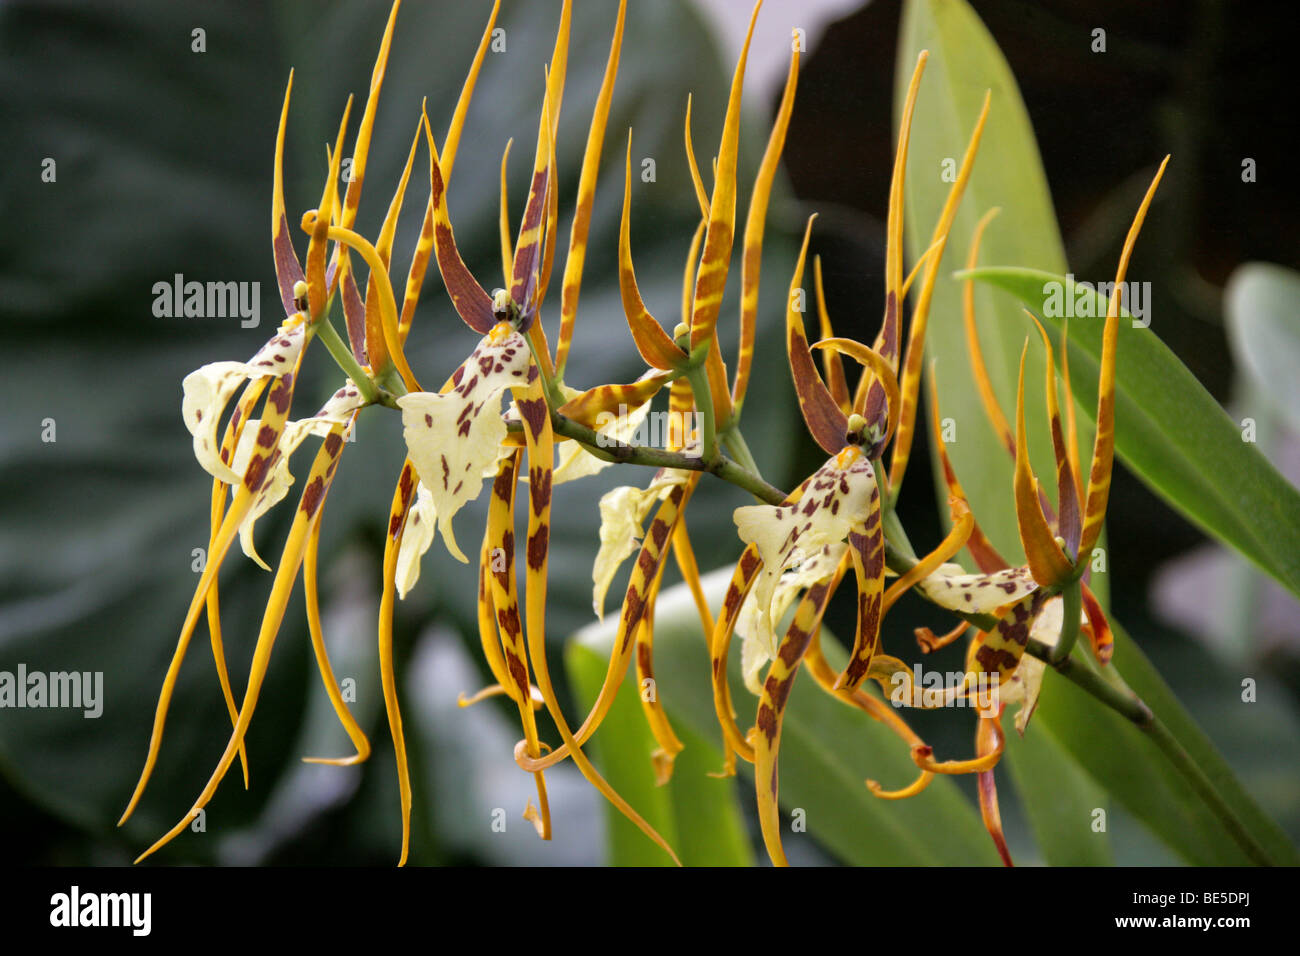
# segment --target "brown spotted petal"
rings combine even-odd
[[[931,602],[951,611],[985,614],[1016,601],[1037,590],[1039,586],[1027,567],[1010,568],[986,574],[969,574],[958,564],[945,564],[917,584],[918,590]]]
[[[495,464],[508,429],[501,413],[501,394],[508,388],[525,384],[534,373],[526,341],[506,323],[499,324],[483,339],[452,378],[456,384],[446,393],[413,392],[399,398],[408,453],[423,483],[429,489],[447,548],[460,561],[469,563],[453,537],[451,521],[457,510],[480,494],[484,473]]]
[[[241,474],[222,461],[219,454],[218,426],[225,408],[233,394],[244,382],[262,377],[280,377],[293,370],[306,339],[308,329],[298,318],[281,325],[275,335],[246,363],[227,361],[210,363],[187,375],[183,382],[182,414],[187,427],[193,436],[195,455],[200,465],[214,477],[232,485],[239,485]]]
[[[825,546],[845,540],[851,530],[861,528],[868,518],[876,492],[876,479],[870,463],[860,452],[856,454],[843,453],[832,458],[813,475],[802,498],[794,504],[745,506],[735,510],[734,517],[740,538],[757,549],[764,566],[755,584],[758,638],[769,646],[775,646],[773,605],[778,581],[784,571],[803,562]]]
[[[241,546],[246,556],[265,569],[272,570],[255,549],[253,533],[256,521],[282,500],[295,482],[289,467],[290,457],[308,436],[327,437],[331,431],[346,423],[363,402],[358,389],[350,382],[338,390],[318,413],[310,418],[286,422],[277,442],[272,426],[264,426],[260,419],[251,419],[245,424],[233,457],[233,470],[244,475],[254,455],[271,456],[268,474],[255,495],[251,506],[239,527]],[[237,487],[231,487],[232,496],[238,491]]]
[[[773,590],[771,618],[779,622],[802,592],[833,578],[847,548],[845,542],[836,542],[825,546],[799,565],[782,573]],[[777,657],[778,646],[770,642],[764,634],[760,621],[764,613],[757,599],[757,589],[751,589],[742,606],[735,630],[742,640],[742,671],[746,687],[756,696],[761,695],[763,686],[763,672],[769,662]]]

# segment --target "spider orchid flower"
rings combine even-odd
[[[541,760],[542,748],[534,712],[539,704],[547,709],[564,742],[559,749],[598,790],[676,860],[666,842],[611,788],[583,753],[558,704],[545,655],[545,615],[555,437],[551,416],[557,405],[599,412],[603,405],[580,394],[568,399],[557,371],[567,354],[576,309],[600,150],[621,44],[624,10],[622,5],[584,162],[562,296],[560,348],[553,359],[539,316],[551,275],[556,231],[555,135],[563,93],[571,17],[570,3],[566,0],[546,82],[529,195],[512,253],[503,229],[503,256],[508,287],[489,294],[470,272],[457,247],[446,201],[446,174],[426,120],[424,130],[430,154],[431,235],[434,253],[452,304],[464,322],[481,336],[477,346],[437,393],[411,388],[395,402],[401,410],[408,453],[393,498],[386,540],[380,618],[380,654],[391,727],[397,747],[403,823],[403,861],[409,839],[410,788],[391,668],[393,597],[401,565],[406,584],[412,581],[412,566],[439,531],[448,550],[459,560],[468,561],[452,533],[453,516],[491,480],[488,524],[480,551],[479,622],[484,654],[497,682],[464,703],[502,692],[518,705],[525,734],[522,760]],[[515,572],[514,522],[516,491],[525,453],[528,467],[528,522],[524,608],[521,616]],[[538,802],[524,810],[544,840],[552,834],[543,769],[535,768]],[[507,393],[514,403],[509,415],[502,415],[501,402]],[[402,554],[408,532],[414,543]],[[505,215],[503,160],[503,223]]]
[[[781,504],[741,507],[734,512],[739,535],[747,545],[734,573],[711,639],[715,712],[726,740],[724,773],[733,773],[737,755],[755,764],[755,785],[764,839],[773,862],[784,864],[777,813],[777,761],[784,708],[800,663],[804,661],[824,690],[890,724],[901,735],[922,745],[901,720],[858,687],[873,671],[884,613],[913,582],[900,582],[886,592],[884,516],[905,467],[916,408],[915,389],[929,303],[944,245],[974,162],[988,107],[987,99],[927,252],[906,279],[902,270],[902,199],[911,121],[927,53],[920,54],[905,103],[890,191],[884,317],[873,347],[833,336],[822,293],[819,262],[813,266],[823,337],[815,346],[823,351],[825,381],[816,368],[802,318],[803,278],[813,219],[809,221],[791,283],[787,308],[786,345],[800,410],[812,436],[831,457]],[[847,668],[836,677],[820,652],[818,633],[824,609],[851,567],[858,587],[855,642]],[[749,689],[760,686],[755,726],[745,735],[736,724],[727,673],[730,640],[738,625],[743,637],[742,666]],[[900,383],[899,305],[923,266],[924,271]],[[968,509],[963,509],[953,535],[940,546],[940,555],[956,553],[970,524]],[[857,389],[850,395],[840,357],[846,354],[864,367]],[[797,598],[798,604],[782,639],[776,638],[776,622]],[[880,457],[893,443],[893,476],[885,471]],[[759,682],[759,670],[770,661],[765,679]]]
[[[414,155],[414,147],[375,246],[352,231],[364,180],[373,125],[400,0],[392,6],[375,65],[352,159],[352,176],[342,201],[336,191],[351,103],[349,99],[329,161],[330,170],[320,204],[303,216],[302,227],[309,237],[305,266],[293,246],[283,194],[283,152],[292,81],[291,71],[277,134],[272,204],[272,251],[286,318],[272,339],[247,362],[211,362],[185,378],[182,415],[193,437],[196,459],[214,477],[208,555],[160,694],[145,766],[119,826],[134,813],[156,763],[176,678],[200,613],[205,607],[218,674],[233,730],[217,768],[186,817],[138,858],[144,859],[178,835],[203,810],[238,754],[249,785],[244,739],[269,665],[270,656],[299,567],[303,572],[309,630],[326,692],[355,748],[353,757],[303,759],[310,762],[344,766],[368,759],[370,744],[344,703],[328,659],[321,628],[317,583],[317,556],[322,510],[348,434],[361,408],[376,401],[381,387],[396,375],[414,382],[401,347],[419,294],[432,243],[422,240],[413,255],[400,323],[387,272],[395,226]],[[285,497],[294,480],[287,464],[294,450],[312,435],[323,439],[310,469],[278,564],[257,640],[243,702],[236,707],[222,650],[217,575],[236,533],[249,557],[269,570],[253,547],[253,523]],[[349,377],[314,417],[289,420],[295,384],[307,346],[318,337]],[[453,117],[447,151],[452,156],[497,13],[494,9]],[[327,316],[340,290],[350,346],[344,345]],[[360,254],[371,271],[363,299],[348,252]],[[242,385],[219,442],[217,438],[221,419]],[[261,417],[252,416],[264,396]],[[232,500],[225,508],[226,488]]]

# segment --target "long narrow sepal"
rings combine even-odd
[[[582,751],[571,731],[561,709],[551,680],[546,657],[545,625],[547,572],[549,550],[553,447],[553,436],[549,413],[539,380],[535,378],[528,386],[515,388],[516,404],[523,420],[529,458],[530,498],[526,559],[526,627],[530,660],[549,713],[575,764],[586,779],[621,812],[679,865],[681,861],[664,839],[605,780]]]
[[[751,373],[756,326],[764,233],[772,185],[784,146],[797,88],[800,43],[792,43],[792,53],[784,90],[770,136],[753,185],[742,244],[741,276],[740,335],[735,377],[732,392],[732,402],[738,414],[743,403]],[[820,266],[816,270],[820,290]]]
[[[426,116],[424,126],[430,153],[430,190],[434,216],[434,240],[436,259],[448,293],[458,314],[469,327],[481,334],[487,334],[495,324],[492,299],[477,282],[465,264],[457,248],[447,209],[445,195],[445,181],[440,166],[438,154]]]
[[[631,130],[629,130],[625,167],[625,185],[619,243],[619,283],[624,312],[638,351],[647,364],[662,371],[682,368],[688,357],[669,337],[656,318],[648,312],[637,284],[630,249],[631,168],[630,164]]]
[[[718,155],[714,186],[709,207],[709,225],[706,233],[703,255],[698,273],[692,313],[690,346],[693,353],[712,341],[727,277],[734,238],[737,166],[740,112],[744,76],[750,44],[762,0],[758,0],[753,9],[746,37],[733,77]]]
[[[1166,156],[1154,177],[1133,220],[1126,238],[1117,269],[1103,333],[1099,380],[1096,428],[1079,554],[1089,555],[1100,535],[1108,500],[1114,451],[1114,413],[1120,300],[1129,261],[1140,229],[1170,157]]]
[[[1063,584],[1073,576],[1073,566],[1056,539],[1040,505],[1038,482],[1030,466],[1024,415],[1024,381],[1025,361],[1028,345],[1027,341],[1021,355],[1017,402],[1016,454],[1014,477],[1015,506],[1020,537],[1029,566],[1036,580],[1043,585]]]
[[[805,263],[815,214],[809,218],[800,252],[791,281],[787,302],[786,341],[788,359],[801,412],[812,436],[828,454],[835,454],[846,445],[848,419],[822,380],[812,357],[798,303],[808,300],[802,285]]]

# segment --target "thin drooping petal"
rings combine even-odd
[[[378,653],[385,709],[393,742],[398,780],[402,830],[402,843],[398,866],[405,866],[409,852],[410,831],[411,789],[403,726],[395,676],[393,646],[394,595],[398,556],[412,500],[416,477],[412,461],[408,458],[404,463],[392,499],[384,550],[381,592],[377,632]]]
[[[633,566],[621,610],[618,627],[604,681],[588,714],[573,736],[578,745],[585,743],[597,729],[613,705],[628,669],[636,637],[641,631],[655,595],[655,584],[665,564],[668,540],[700,477],[700,472],[691,472],[684,482],[671,486],[661,502],[641,546],[637,561]],[[520,764],[526,769],[533,770],[553,766],[571,754],[567,742],[541,759]]]
[[[908,590],[942,567],[966,545],[974,526],[974,518],[964,498],[950,497],[949,502],[952,529],[936,548],[894,582],[885,594],[882,613],[887,613],[896,601]]]
[[[778,803],[778,758],[785,707],[801,662],[814,633],[819,627],[832,593],[832,580],[835,564],[830,564],[826,578],[810,587],[801,601],[769,669],[763,687],[756,718],[754,775],[759,819],[765,845],[774,866],[788,866],[781,843]]]
[[[653,664],[654,612],[666,562],[661,562],[646,599],[646,608],[636,634],[636,675],[642,709],[657,745],[651,756],[656,785],[663,786],[671,779],[676,755],[685,748],[674,731],[661,700]]]
[[[706,234],[703,254],[697,277],[692,313],[690,343],[692,352],[713,341],[719,311],[729,269],[735,226],[736,184],[740,112],[744,76],[750,43],[762,0],[758,0],[753,9],[746,37],[733,77],[718,155],[714,186],[709,207],[709,224]]]
[[[585,778],[626,817],[680,865],[680,860],[667,843],[608,783],[587,758],[568,726],[555,693],[547,664],[545,627],[547,572],[549,550],[553,447],[553,431],[540,382],[534,376],[528,385],[515,387],[516,403],[523,420],[529,458],[530,500],[526,554],[526,626],[529,656],[539,689],[569,755]]]
[[[941,471],[950,496],[968,501],[947,452],[941,425],[935,368],[933,362],[929,378],[929,403],[931,427],[932,450],[937,452]],[[1010,565],[997,551],[981,530],[976,520],[972,526],[970,536],[967,541],[967,547],[979,570],[989,573],[1006,568]]]
[[[993,770],[987,770],[978,775],[978,789],[982,820],[1005,866],[1013,866],[1012,860],[1003,831]],[[981,756],[998,752],[1002,746],[1000,723],[998,717],[985,717],[981,716],[977,727],[976,752]]]
[[[238,708],[230,685],[224,650],[220,617],[218,582],[214,578],[206,597],[207,619],[211,647],[222,692],[233,727],[238,717]],[[233,411],[222,441],[221,461],[229,461],[251,413],[270,379],[260,378],[251,381],[242,394]],[[207,553],[212,553],[225,515],[226,484],[219,479],[213,478],[210,511],[210,534]],[[245,790],[250,785],[246,749],[241,745],[240,758]]]
[[[764,232],[772,185],[783,149],[793,107],[798,77],[800,44],[792,43],[791,60],[783,93],[770,136],[753,185],[742,245],[741,277],[740,328],[739,348],[731,400],[738,412],[743,403],[749,381],[752,364],[757,315]]]
[[[304,757],[303,762],[335,766],[349,766],[365,762],[370,755],[370,744],[364,732],[351,713],[343,697],[328,656],[320,615],[317,584],[317,561],[323,500],[312,523],[303,564],[303,584],[309,632],[320,675],[329,700],[356,751],[352,757],[335,758]]]
[[[177,825],[137,858],[136,863],[147,857],[185,830],[210,800],[238,753],[254,711],[269,664],[270,655],[302,560],[309,528],[323,495],[332,480],[343,443],[341,434],[333,431],[321,445],[312,467],[282,553],[255,647],[247,685],[238,720],[216,769],[191,809]]]
[[[486,571],[492,601],[496,614],[496,626],[504,667],[510,678],[505,684],[509,695],[518,707],[524,734],[523,753],[530,758],[538,758],[542,753],[531,695],[528,655],[519,608],[515,566],[514,511],[521,455],[517,450],[502,461],[493,483],[489,507],[485,552],[493,557]],[[540,807],[526,806],[524,817],[532,821],[541,839],[549,840],[551,832],[548,800],[544,775],[540,769],[533,772]]]
[[[1162,162],[1145,195],[1128,232],[1117,269],[1103,333],[1096,419],[1096,429],[1079,554],[1089,556],[1100,535],[1108,501],[1114,450],[1114,409],[1120,299],[1131,254],[1148,209],[1169,160],[1167,155]]]
[[[207,602],[207,596],[240,526],[275,462],[275,448],[291,407],[296,371],[289,371],[278,378],[268,394],[260,431],[269,429],[271,440],[265,447],[271,450],[253,455],[242,477],[236,477],[238,489],[218,531],[211,538],[206,562],[185,617],[174,653],[166,674],[156,707],[149,746],[145,764],[132,795],[118,825],[124,824],[136,808],[156,764],[171,699],[183,660],[200,613]],[[238,752],[243,745],[241,735],[232,754]]]
[[[638,351],[647,364],[660,370],[673,370],[685,363],[687,356],[669,337],[656,318],[648,312],[637,285],[630,249],[631,168],[630,163],[631,133],[630,129],[625,164],[625,185],[619,243],[619,283],[624,312]]]
[[[521,335],[503,322],[483,339],[460,368],[454,387],[447,393],[412,392],[398,399],[408,452],[424,485],[430,490],[444,543],[458,560],[469,563],[452,534],[452,518],[466,502],[476,499],[482,487],[484,472],[495,464],[508,427],[499,412],[502,392],[525,382],[534,372],[527,346]]]
[[[744,604],[762,567],[758,546],[750,543],[741,556],[725,593],[721,611],[716,621],[710,644],[714,709],[724,737],[724,764],[722,775],[734,775],[736,755],[752,763],[754,759],[753,748],[737,725],[727,676],[730,645]],[[770,639],[765,636],[761,639],[770,644]]]
[[[808,221],[801,249],[791,281],[787,302],[786,340],[788,357],[800,410],[812,436],[828,454],[834,454],[846,446],[848,418],[822,381],[812,357],[798,304],[806,303],[807,297],[801,285],[814,216]]]

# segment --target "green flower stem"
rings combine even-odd
[[[327,315],[323,315],[312,327],[315,332],[343,372],[357,387],[366,403],[373,404],[378,399],[379,390],[375,383],[361,367],[330,321]]]
[[[703,461],[711,462],[718,457],[715,414],[706,371],[703,362],[687,367],[685,374],[691,386],[695,404],[700,420],[700,435]]]
[[[723,446],[740,465],[756,475],[761,474],[742,434],[737,426],[735,416],[721,431],[721,438]]]
[[[556,433],[580,442],[588,452],[604,461],[623,464],[636,464],[651,467],[707,472],[750,493],[760,500],[770,504],[780,504],[786,497],[785,493],[734,461],[722,455],[716,455],[713,461],[707,461],[703,457],[626,444],[599,434],[594,430],[553,410],[551,417],[553,429]],[[510,423],[510,431],[522,431],[522,426],[517,423]]]
[[[1257,865],[1274,865],[1271,857],[1251,834],[1205,773],[1177,739],[1139,696],[1124,683],[1113,664],[1109,665],[1105,677],[1074,653],[1055,660],[1057,649],[1033,638],[1028,638],[1026,653],[1046,663],[1076,686],[1138,727],[1156,746],[1181,774],[1242,850]],[[881,521],[886,535],[886,560],[889,567],[901,574],[913,567],[918,560],[895,514],[889,510]],[[991,615],[953,612],[986,632],[997,624],[997,619]],[[1073,611],[1074,620],[1078,622],[1080,609],[1076,602]],[[1067,587],[1065,615],[1071,614]]]
[[[1051,654],[1050,663],[1054,666],[1068,659],[1076,643],[1080,628],[1080,619],[1082,608],[1082,582],[1077,578],[1064,586],[1062,593],[1063,607],[1062,628],[1058,641]]]

